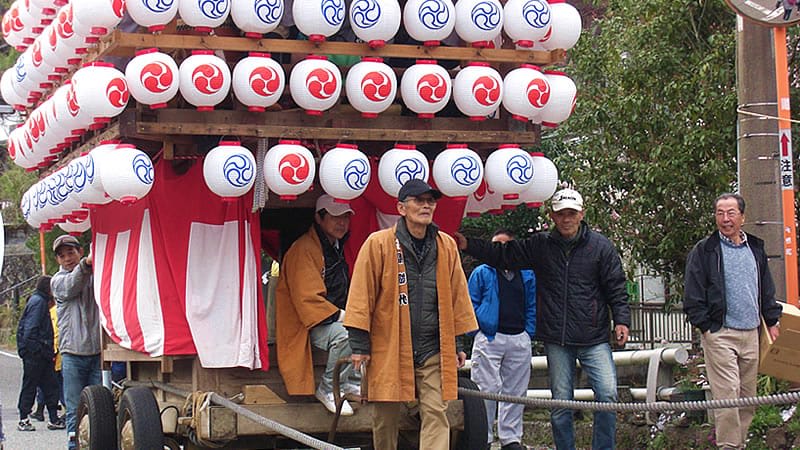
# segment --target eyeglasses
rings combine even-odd
[[[433,197],[426,197],[422,198],[418,197],[407,197],[406,201],[414,201],[414,203],[421,206],[427,203],[428,205],[433,206],[437,204],[438,199],[437,199]]]
[[[734,210],[722,211],[720,210],[715,212],[715,216],[721,218],[726,216],[732,219],[737,217],[741,214],[738,210]]]

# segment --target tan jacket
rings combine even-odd
[[[395,240],[396,227],[372,233],[362,246],[356,260],[348,298],[344,324],[348,327],[358,328],[370,332],[371,358],[368,368],[368,379],[369,399],[373,401],[413,401],[416,397],[415,392],[414,369],[409,309],[407,305],[400,307],[399,300],[398,269]],[[443,232],[437,234],[438,255],[436,270],[440,328],[440,357],[442,380],[442,395],[444,400],[457,399],[457,366],[455,337],[478,328],[468,291],[467,283],[455,241]]]
[[[283,257],[276,293],[276,337],[278,366],[289,395],[309,395],[314,393],[315,386],[309,330],[336,312],[338,308],[326,300],[326,289],[323,276],[324,260],[321,244],[317,233],[312,225],[310,230],[295,241]]]

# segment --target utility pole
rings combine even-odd
[[[759,236],[764,240],[770,270],[776,286],[776,297],[784,302],[787,298],[786,269],[784,254],[784,229],[782,203],[780,138],[779,123],[775,118],[779,116],[776,79],[776,68],[772,28],[744,19],[739,15],[737,19],[736,41],[737,45],[736,61],[738,104],[737,151],[739,191],[747,201],[745,230]]]

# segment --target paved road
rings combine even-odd
[[[66,449],[67,438],[66,431],[62,430],[51,431],[46,429],[46,423],[33,421],[37,429],[33,432],[23,432],[17,431],[16,426],[18,419],[18,413],[16,407],[21,382],[22,368],[22,363],[15,353],[8,351],[0,350],[0,405],[2,405],[2,416],[3,430],[6,437],[5,450],[57,450]]]

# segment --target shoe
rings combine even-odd
[[[511,442],[513,443],[506,444],[501,447],[501,450],[528,450],[528,447],[522,445],[518,442]]]
[[[336,405],[334,400],[334,396],[332,392],[327,393],[323,393],[319,389],[315,391],[315,396],[323,405],[328,411],[335,414],[336,412]],[[347,400],[343,400],[341,411],[341,416],[349,416],[353,415],[353,411]]]
[[[34,426],[31,423],[29,418],[27,418],[27,419],[19,421],[17,427],[18,431],[34,431],[36,430]]]
[[[58,418],[55,422],[49,421],[47,424],[47,429],[50,430],[62,430],[66,428],[66,426],[64,418]]]
[[[31,413],[29,417],[36,420],[36,421],[43,422],[45,421],[44,415],[43,411],[39,410],[34,411],[36,412]]]
[[[342,394],[345,396],[352,396],[360,398],[361,396],[361,387],[362,386],[350,383],[346,383],[342,385]]]

